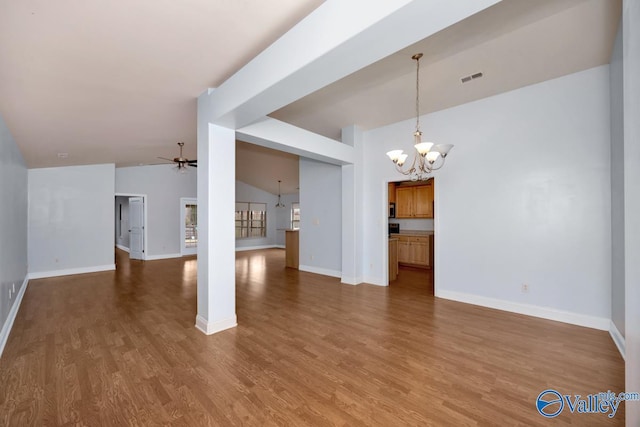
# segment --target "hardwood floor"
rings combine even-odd
[[[284,251],[276,249],[238,253],[236,262],[238,327],[208,337],[194,328],[196,309],[196,262],[194,258],[129,263],[125,253],[117,252],[117,271],[31,281],[0,363],[0,425],[106,425],[322,426],[479,425],[547,425],[549,421],[537,413],[534,402],[541,391],[551,387],[563,393],[586,395],[603,391],[624,391],[624,364],[608,333],[434,298],[425,277],[428,273],[403,269],[391,287],[341,285],[337,279],[284,268]],[[554,425],[624,425],[623,405],[612,420],[601,414],[571,414],[566,408],[554,421]]]

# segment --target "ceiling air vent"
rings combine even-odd
[[[461,82],[464,83],[466,83],[472,80],[474,80],[483,77],[483,73],[481,72],[480,72],[461,78]]]

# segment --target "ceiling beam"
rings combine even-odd
[[[236,131],[236,139],[269,148],[328,163],[337,165],[352,164],[355,159],[355,153],[353,147],[269,117],[264,118]]]
[[[241,128],[270,113],[354,72],[437,32],[500,1],[496,0],[387,0],[327,0],[312,13],[208,95],[210,99],[210,122],[233,129]]]

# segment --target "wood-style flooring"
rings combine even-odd
[[[284,268],[284,251],[276,249],[237,253],[237,327],[208,337],[194,328],[196,312],[196,258],[128,262],[127,254],[117,251],[117,271],[30,281],[0,364],[0,426],[125,426],[129,425],[244,426],[380,426],[549,425],[549,421],[537,413],[534,402],[541,391],[551,387],[563,393],[586,395],[603,391],[624,391],[624,364],[608,333],[434,298],[429,287],[430,272],[404,269],[391,287],[341,285],[340,280]],[[599,414],[572,414],[565,409],[552,425],[624,425],[623,405],[613,420]]]

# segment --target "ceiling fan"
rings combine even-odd
[[[183,156],[183,150],[184,142],[178,142],[177,144],[180,148],[180,156],[172,159],[161,157],[157,157],[160,159],[172,162],[177,164],[178,170],[182,171],[186,170],[187,166],[197,167],[197,160],[190,160],[184,157]]]

